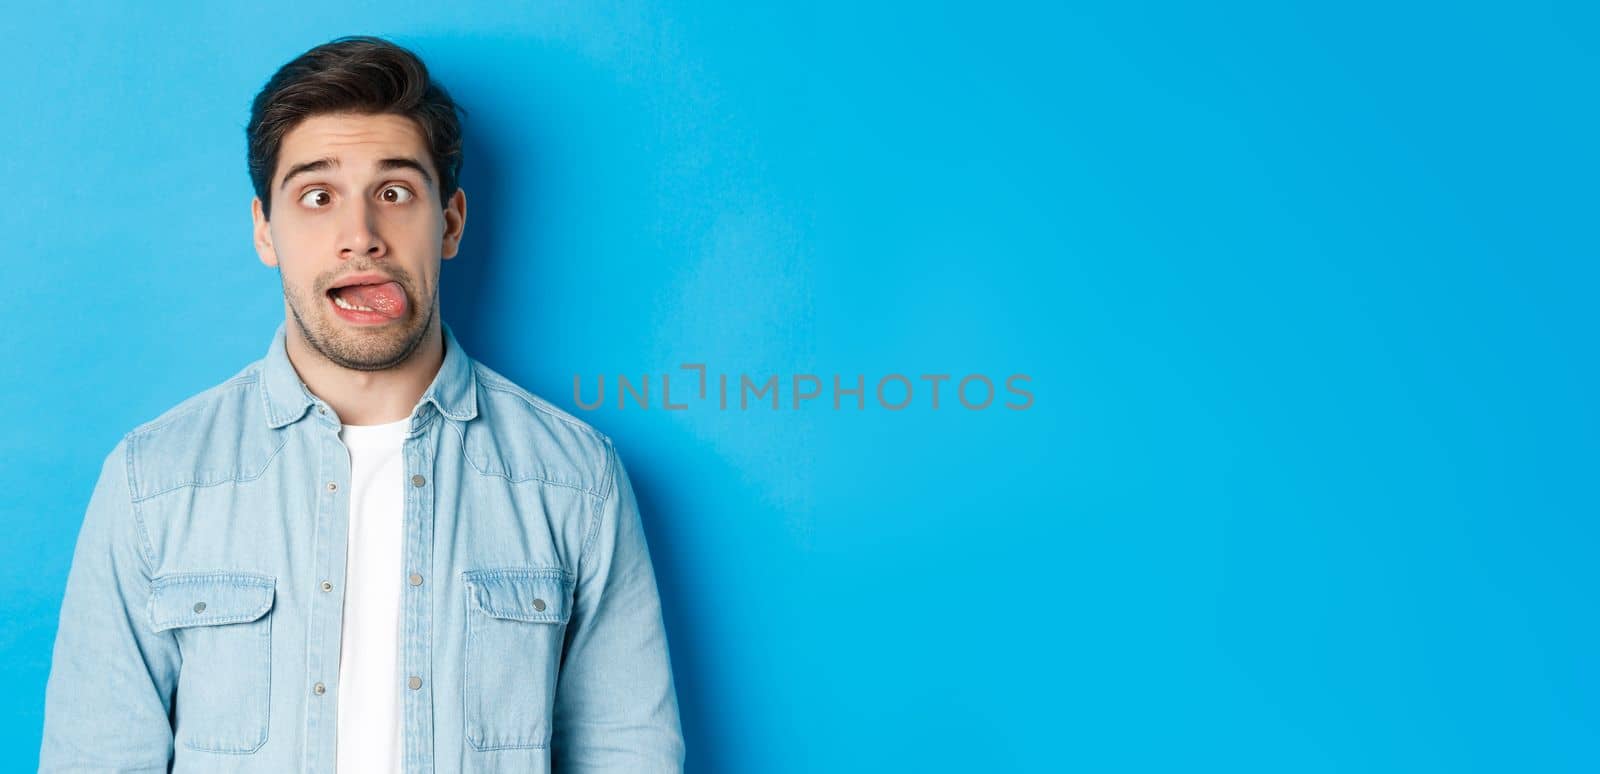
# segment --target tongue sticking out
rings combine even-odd
[[[399,283],[391,281],[386,283],[349,286],[338,289],[337,293],[346,301],[354,305],[367,307],[387,317],[398,318],[404,315],[407,307],[405,295]]]

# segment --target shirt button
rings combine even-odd
[[[193,608],[194,612],[199,613],[204,611],[206,607],[206,602],[197,602]]]
[[[333,587],[330,581],[323,581],[321,584],[322,591],[327,592],[331,591]]]
[[[415,487],[423,487],[426,481],[424,477],[420,474],[416,474],[412,476],[411,481]]]
[[[325,692],[325,687],[323,683],[319,681],[314,684],[313,689],[314,693],[318,695],[323,695]]]
[[[411,676],[408,680],[408,687],[414,690],[421,688],[422,681],[420,677],[416,676]]]
[[[337,491],[337,484],[331,481],[327,483],[327,487],[329,491]]]
[[[418,586],[422,584],[423,580],[422,575],[414,573],[409,576],[409,583],[414,586]]]
[[[535,598],[532,603],[533,606],[536,611],[544,611],[546,608],[546,603],[541,598]]]
[[[318,409],[318,413],[321,414],[325,415],[327,413],[325,408],[323,407],[319,407]]]

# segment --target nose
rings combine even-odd
[[[380,258],[386,254],[386,245],[380,236],[375,217],[375,208],[368,202],[362,201],[354,206],[346,208],[347,216],[341,227],[339,240],[340,256],[343,260],[362,256],[369,258]]]

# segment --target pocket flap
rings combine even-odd
[[[157,632],[176,627],[223,624],[253,621],[266,613],[273,603],[275,594],[275,577],[251,573],[218,571],[166,574],[152,579],[149,613],[153,629]]]
[[[566,622],[569,617],[573,582],[566,570],[559,568],[505,568],[501,569],[470,570],[463,572],[471,602],[485,613],[496,618],[533,622]]]

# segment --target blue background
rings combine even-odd
[[[764,11],[733,3],[294,3],[32,7],[0,31],[0,219],[6,256],[0,302],[6,416],[0,506],[1,756],[21,770],[35,762],[50,648],[74,539],[101,459],[123,432],[261,356],[282,311],[279,281],[252,250],[243,129],[250,99],[279,64],[339,34],[382,34],[415,49],[466,108],[468,223],[462,255],[445,266],[443,311],[472,355],[614,436],[635,482],[661,584],[692,772],[1249,771],[1593,771],[1600,767],[1596,355],[1596,17],[1581,3],[1142,3],[1026,7],[812,2]],[[724,374],[865,376],[868,407],[834,411],[826,398],[795,409],[576,409],[572,377],[672,372],[689,361]],[[921,373],[1031,375],[1031,408],[964,410],[945,392],[932,410]],[[905,411],[883,410],[869,388],[888,373],[911,375],[920,392]]]

